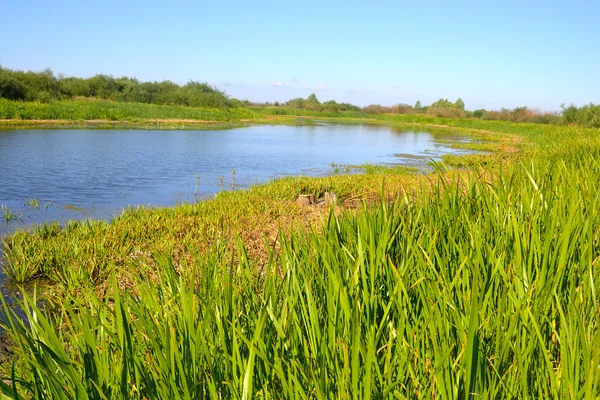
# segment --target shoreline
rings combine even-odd
[[[256,201],[264,202],[264,206],[268,208],[279,202],[284,202],[287,209],[292,209],[294,214],[298,211],[294,203],[299,194],[313,194],[317,196],[327,191],[333,191],[339,195],[340,204],[349,199],[354,207],[363,199],[375,199],[385,181],[387,194],[406,192],[409,188],[428,184],[428,177],[441,171],[434,171],[424,174],[394,171],[394,166],[383,166],[371,175],[365,172],[357,174],[336,174],[319,177],[292,176],[253,185],[243,192],[250,194],[256,192],[277,192],[267,199],[261,198]],[[490,132],[482,132],[478,130],[462,128],[455,129],[447,126],[431,126],[420,124],[409,125],[427,129],[459,131],[468,136],[486,141],[486,145],[491,146],[491,150],[483,154],[479,153],[456,155],[451,155],[446,164],[452,168],[448,172],[459,171],[469,166],[482,165],[496,161],[501,162],[505,156],[513,156],[519,151],[515,144],[516,140],[515,136],[495,132],[493,137],[489,136]],[[111,219],[83,218],[74,224],[80,224],[85,220],[85,224],[110,226],[126,217],[148,214],[176,214],[182,209],[201,208],[203,203],[215,204],[226,202],[220,199],[242,198],[247,196],[237,192],[227,191],[219,194],[214,198],[209,198],[197,203],[184,203],[159,207],[135,206],[125,208]],[[41,226],[54,222],[30,224],[25,230],[19,228],[0,237],[8,241],[23,235],[33,237]],[[376,121],[379,125],[406,126],[406,124],[392,123],[388,121]],[[49,125],[57,121],[51,120],[38,120],[38,127]],[[293,187],[315,187],[312,192],[303,193]],[[111,127],[129,126],[129,121],[120,121],[111,124]],[[250,239],[255,242],[260,241],[261,235],[258,231],[252,234]],[[481,144],[476,139],[472,144],[472,150],[478,151]],[[251,225],[237,224],[240,232],[249,226],[251,231],[255,226]],[[342,123],[358,123],[371,121],[346,119]],[[60,224],[60,231],[68,231],[68,224]],[[106,121],[88,121],[96,127]],[[337,123],[341,121],[329,117],[326,122]],[[459,148],[469,148],[469,145],[461,142]],[[38,276],[38,272],[28,272],[28,276]],[[291,122],[287,117],[275,121]],[[214,126],[203,122],[195,126]],[[28,278],[18,281],[23,282],[30,281]],[[68,124],[73,121],[59,121]],[[405,181],[411,181],[408,187]],[[241,127],[250,125],[236,125]]]
[[[445,163],[451,167],[462,168],[466,166],[487,163],[497,156],[504,154],[514,154],[519,151],[517,147],[519,140],[517,136],[493,131],[436,124],[424,124],[354,118],[345,118],[323,117],[316,120],[311,117],[280,117],[276,116],[259,121],[242,120],[236,123],[225,124],[218,121],[179,119],[124,120],[120,121],[98,120],[0,120],[0,130],[5,127],[9,130],[30,129],[34,130],[57,129],[90,129],[107,130],[123,128],[146,130],[207,130],[244,128],[253,126],[288,125],[304,126],[322,123],[331,124],[362,124],[406,128],[411,128],[466,135],[472,139],[470,143],[448,141],[444,143],[455,149],[473,150],[471,154],[449,154],[442,157]],[[26,230],[30,231],[45,223],[28,223]],[[140,205],[131,205],[119,211],[118,216],[124,211],[134,208]],[[104,218],[80,218],[76,220],[107,220]],[[328,174],[323,176],[307,176],[317,179],[329,176]],[[260,182],[257,186],[268,185],[270,182]],[[4,233],[0,238],[11,235],[15,230],[10,233]],[[158,207],[175,207],[176,204]],[[396,166],[388,165],[383,169]],[[287,179],[296,179],[294,175]],[[385,170],[379,173],[386,174]],[[333,172],[332,176],[338,175]],[[356,169],[357,166],[350,166]]]
[[[76,119],[0,119],[0,129],[10,130],[29,129],[120,129],[118,128],[157,130],[200,130],[241,128],[250,126],[273,125],[312,126],[321,122],[341,124],[361,124],[419,128],[446,131],[459,132],[482,137],[486,136],[487,141],[496,141],[492,138],[507,135],[518,138],[517,134],[477,126],[482,121],[463,119],[448,119],[446,124],[440,123],[435,119],[430,122],[406,121],[389,118],[363,118],[320,116],[310,116],[266,115],[260,118],[252,119],[243,119],[228,121],[184,119],[170,118],[166,119],[144,119],[138,118],[117,120],[99,119],[82,120]],[[476,126],[462,126],[455,123],[469,121],[473,122]],[[539,127],[544,125],[536,124],[526,124]],[[487,121],[493,124],[498,121]]]

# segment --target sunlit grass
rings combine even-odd
[[[409,167],[402,165],[382,165],[370,164],[368,163],[357,167],[361,170],[366,174],[413,174],[419,171],[418,169],[413,167]]]
[[[256,118],[256,114],[248,109],[237,108],[229,109],[218,109],[148,104],[142,103],[128,103],[104,101],[69,100],[47,103],[11,101],[4,99],[0,99],[0,119],[35,120],[92,120],[125,121],[164,119],[211,121],[225,122],[230,121],[251,120]]]
[[[450,170],[442,164],[427,176],[398,169],[364,165],[365,174],[307,178],[286,178],[240,191],[219,193],[214,200],[168,208],[130,210],[110,223],[97,221],[44,225],[32,233],[19,232],[4,239],[9,275],[18,282],[42,276],[52,282],[45,311],[37,310],[32,299],[27,299],[28,325],[15,318],[8,320],[17,344],[13,365],[5,365],[8,396],[13,389],[28,397],[117,398],[352,398],[596,398],[600,392],[600,302],[596,288],[600,278],[600,131],[547,126],[545,131],[519,123],[513,127],[497,124],[499,131],[519,137],[504,136],[503,151],[460,158],[468,169]],[[300,193],[321,196],[326,192],[337,193],[341,207],[298,206],[294,201]]]

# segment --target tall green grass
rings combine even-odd
[[[158,105],[139,103],[131,103],[104,101],[76,100],[66,100],[47,103],[11,101],[4,99],[0,99],[0,119],[45,120],[107,120],[111,121],[155,119],[184,119],[208,121],[238,121],[242,119],[255,119],[258,115],[247,109],[237,108],[225,109],[188,107],[183,106]]]
[[[17,343],[13,363],[6,368],[5,394],[39,398],[373,398],[596,398],[600,392],[600,303],[597,286],[600,279],[600,141],[594,137],[573,137],[516,162],[427,177],[429,184],[389,202],[386,196],[375,208],[365,205],[361,212],[332,210],[325,221],[313,229],[281,233],[277,242],[269,242],[267,262],[257,264],[246,242],[233,236],[217,236],[205,250],[188,246],[188,257],[177,257],[168,246],[128,265],[124,282],[122,266],[109,262],[103,270],[104,292],[84,285],[73,295],[63,291],[43,312],[35,307],[33,299],[27,299],[28,325],[13,316],[8,323]],[[75,234],[89,228],[73,227],[73,234],[49,227],[47,237],[64,234],[61,240],[80,247],[100,245]],[[175,223],[161,212],[144,211],[130,216],[141,220],[162,219],[160,224]],[[36,258],[35,245],[22,261]],[[73,257],[85,269],[88,257]],[[222,197],[232,199],[242,195],[231,193]],[[24,246],[9,247],[9,255]],[[291,190],[282,181],[281,193]],[[47,242],[38,235],[39,247]]]

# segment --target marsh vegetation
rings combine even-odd
[[[600,143],[597,130],[566,127],[480,121],[486,131],[469,130],[475,135],[498,137],[496,154],[484,164],[473,163],[464,171],[441,167],[426,176],[374,169],[374,173],[313,178],[285,178],[244,191],[222,192],[215,200],[172,208],[131,210],[113,221],[41,226],[34,233],[19,232],[4,239],[8,273],[19,282],[42,276],[52,282],[46,311],[39,311],[28,297],[29,327],[16,317],[7,321],[16,341],[14,363],[6,366],[6,393],[40,398],[51,394],[73,397],[197,398],[201,397],[284,398],[369,397],[466,398],[475,395],[485,398],[535,397],[554,398],[594,398],[600,392],[599,265],[599,227]],[[298,207],[294,201],[299,193],[319,194],[333,190],[340,197],[340,208]]]

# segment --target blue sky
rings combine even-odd
[[[600,1],[455,1],[291,2],[273,1],[253,2],[232,0],[225,2],[181,1],[74,1],[0,0],[2,19],[0,26],[0,64],[5,68],[34,70],[51,69],[57,73],[86,77],[99,73],[134,76],[142,80],[207,81],[235,97],[257,101],[283,101],[315,92],[321,100],[349,101],[359,105],[409,103],[421,100],[425,105],[440,98],[462,98],[469,109],[511,107],[524,105],[545,110],[559,109],[561,103],[600,103]]]

